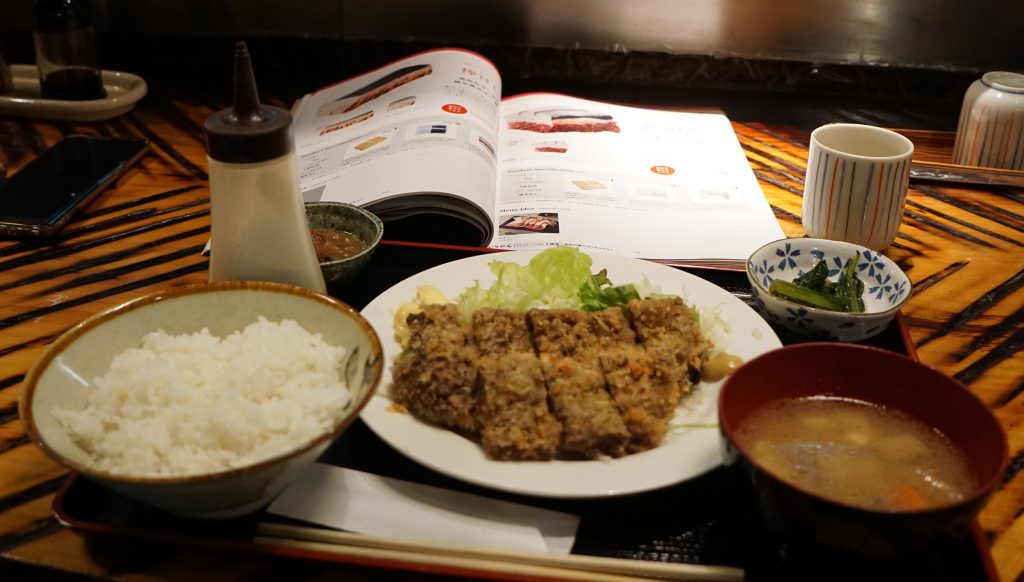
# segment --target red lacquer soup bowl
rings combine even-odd
[[[752,485],[760,511],[768,525],[787,539],[803,541],[871,555],[889,555],[922,549],[939,536],[963,536],[1001,479],[1007,463],[1008,448],[1004,432],[989,408],[961,383],[925,365],[893,352],[859,345],[834,343],[805,343],[774,350],[745,364],[726,380],[720,394],[719,413],[725,463]],[[871,509],[818,494],[781,478],[755,457],[750,442],[737,439],[737,431],[758,411],[790,400],[816,397],[857,401],[900,413],[940,433],[965,454],[968,473],[974,482],[958,499],[915,509]]]

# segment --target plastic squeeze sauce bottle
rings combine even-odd
[[[325,292],[325,283],[315,253],[299,189],[297,164],[291,130],[292,116],[286,110],[260,103],[248,50],[244,42],[238,42],[235,55],[234,106],[212,114],[205,122],[211,197],[212,233],[211,240],[210,281],[233,280],[258,280],[286,283]]]

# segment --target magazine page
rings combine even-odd
[[[486,243],[491,237],[496,171],[496,138],[501,88],[500,75],[490,62],[478,54],[458,49],[442,49],[416,54],[367,73],[309,94],[296,105],[294,128],[301,186],[305,200],[340,201],[365,206],[386,221],[422,212],[437,212],[465,218],[478,226]]]
[[[499,166],[495,248],[521,249],[563,244],[615,255],[729,264],[746,259],[753,250],[784,235],[746,159],[728,119],[722,113],[666,111],[621,106],[550,94],[531,94],[507,98],[502,104],[499,137]]]

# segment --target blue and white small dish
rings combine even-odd
[[[882,332],[911,295],[911,284],[909,278],[893,261],[876,251],[846,242],[809,238],[779,239],[756,250],[747,260],[746,270],[757,309],[770,324],[796,338],[816,340],[861,341]],[[850,258],[857,256],[856,274],[864,282],[864,313],[850,313],[831,311],[802,305],[771,294],[767,289],[774,279],[791,281],[813,268],[820,260],[825,260],[829,268],[829,279],[837,280],[843,267]]]

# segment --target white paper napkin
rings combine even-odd
[[[573,544],[579,521],[578,516],[380,476],[314,462],[268,507],[268,512],[333,528],[394,539],[517,551],[568,554]]]

